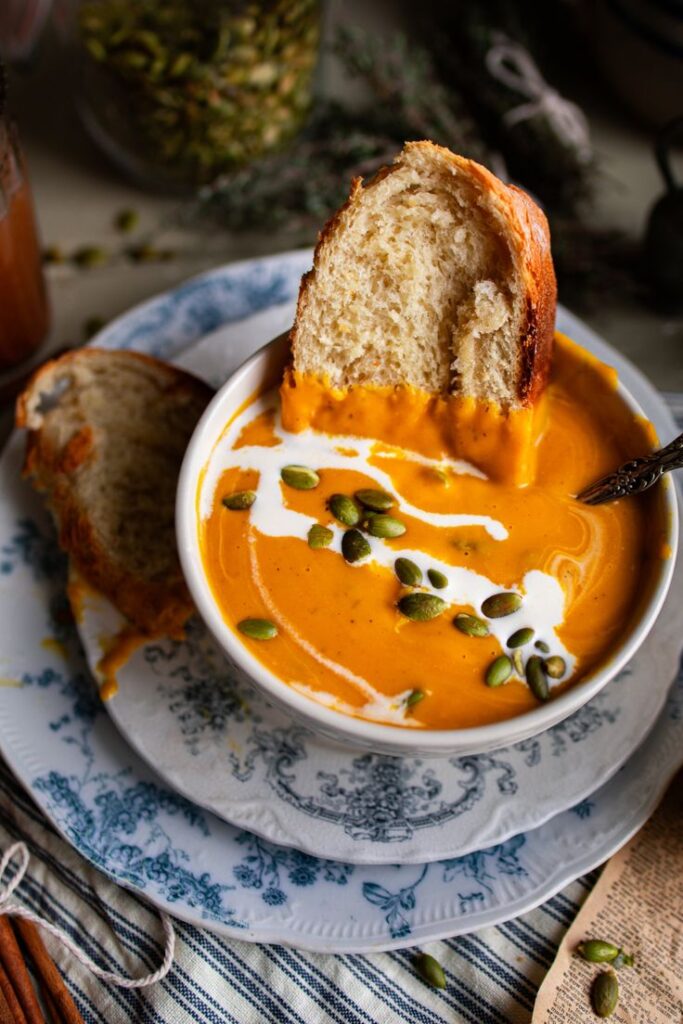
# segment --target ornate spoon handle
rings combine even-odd
[[[596,505],[615,500],[642,492],[652,486],[665,473],[678,468],[683,468],[683,433],[666,446],[650,455],[627,462],[614,471],[594,483],[577,495],[577,499],[587,504]]]

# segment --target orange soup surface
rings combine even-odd
[[[667,556],[661,486],[640,497],[596,507],[583,505],[573,497],[584,487],[625,460],[650,450],[656,440],[651,426],[630,411],[616,392],[616,374],[564,337],[558,335],[551,381],[540,408],[514,421],[493,409],[455,400],[437,400],[410,389],[356,388],[345,394],[289,373],[281,389],[254,397],[226,427],[207,464],[197,498],[203,563],[222,616],[253,654],[283,683],[342,713],[410,728],[463,728],[504,720],[534,708],[539,702],[525,679],[530,657],[541,670],[552,697],[596,668],[629,630],[640,603],[647,597],[658,560]],[[364,489],[380,490],[394,499],[388,513],[400,526],[380,521],[353,496]],[[354,526],[336,519],[329,505],[334,494],[353,500],[360,521]],[[266,620],[275,636],[263,640],[240,632],[237,625],[251,619]],[[514,611],[498,617],[488,598],[513,593]],[[493,662],[507,655],[500,685],[485,682]],[[315,524],[329,531],[317,539],[329,546],[311,546],[308,533]],[[230,508],[244,490],[256,494],[250,507]],[[350,562],[347,536],[352,528],[358,559]],[[281,470],[294,465],[309,472],[290,474],[287,484]]]

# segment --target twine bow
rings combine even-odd
[[[159,969],[152,974],[136,979],[131,979],[103,969],[93,962],[64,931],[34,913],[26,907],[12,899],[12,895],[20,884],[27,870],[30,858],[27,846],[24,842],[16,842],[7,849],[0,860],[0,915],[21,917],[30,921],[47,931],[69,950],[76,959],[100,979],[121,988],[130,989],[138,989],[150,986],[165,977],[172,965],[175,948],[175,932],[170,918],[165,913],[160,913],[165,939],[165,949],[163,961]],[[9,865],[15,856],[19,856],[19,864],[13,876],[9,880],[5,876]]]
[[[492,44],[485,57],[486,68],[497,81],[525,97],[528,101],[510,109],[503,116],[504,122],[509,126],[528,120],[540,114],[544,115],[561,141],[575,150],[579,160],[584,163],[590,161],[592,154],[588,122],[583,112],[576,104],[565,98],[546,82],[528,51],[501,32],[493,32]]]

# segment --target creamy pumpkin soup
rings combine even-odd
[[[205,468],[198,496],[201,547],[208,579],[223,616],[257,658],[285,684],[342,713],[412,728],[461,728],[504,720],[533,708],[598,665],[624,633],[648,587],[656,560],[666,556],[660,489],[635,499],[591,508],[578,502],[573,495],[622,461],[650,449],[655,441],[651,425],[635,417],[616,392],[616,373],[558,335],[552,378],[538,411],[514,422],[494,409],[431,397],[411,389],[356,388],[345,394],[289,373],[281,389],[255,396],[226,427]]]

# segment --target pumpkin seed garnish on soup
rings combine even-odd
[[[369,543],[360,531],[356,529],[348,529],[343,536],[341,546],[344,559],[350,563],[355,563],[368,557],[371,553],[371,549]]]
[[[395,498],[387,492],[376,489],[360,489],[355,492],[354,496],[364,507],[377,512],[387,512],[395,505]]]
[[[454,626],[461,632],[466,635],[471,637],[482,638],[490,635],[489,627],[485,621],[476,616],[461,612],[456,615],[453,621]]]
[[[237,625],[239,631],[252,639],[263,640],[269,640],[275,638],[278,633],[277,626],[269,620],[257,618],[248,618],[240,621]]]
[[[529,627],[523,627],[513,633],[508,639],[507,646],[512,649],[524,646],[532,641],[534,634],[534,630]]]
[[[328,501],[328,507],[334,518],[344,525],[351,527],[355,527],[360,521],[361,517],[361,512],[358,506],[353,499],[346,495],[337,493],[332,495]]]
[[[392,539],[403,535],[406,531],[405,524],[390,515],[378,513],[372,516],[367,525],[367,532],[374,537],[385,539]]]
[[[250,508],[256,500],[257,496],[255,492],[251,490],[245,490],[243,491],[236,491],[222,498],[222,503],[228,510],[245,510]]]
[[[302,490],[310,490],[316,488],[320,482],[320,478],[317,472],[305,466],[297,465],[289,465],[282,468],[280,475],[285,484],[295,489]]]
[[[407,586],[418,586],[422,583],[423,575],[421,569],[410,559],[403,557],[398,557],[393,565],[397,576],[401,583]]]
[[[538,701],[544,702],[549,699],[550,693],[548,684],[543,664],[543,659],[537,655],[533,655],[527,660],[526,667],[526,680],[531,691]]]
[[[398,608],[402,615],[414,621],[428,621],[437,617],[446,609],[448,603],[435,595],[419,592],[415,592],[402,597],[398,603]]]
[[[319,524],[315,524],[309,529],[307,537],[309,547],[313,549],[320,549],[328,547],[332,542],[334,535],[330,529]]]
[[[485,679],[487,686],[492,687],[497,687],[507,682],[511,675],[513,670],[513,665],[511,659],[506,655],[501,655],[493,661],[486,672]]]
[[[522,606],[522,599],[516,592],[502,592],[493,595],[486,599],[481,606],[481,610],[484,615],[489,618],[496,618],[505,617],[514,613]]]
[[[444,589],[448,584],[448,578],[441,572],[431,567],[427,572],[428,579],[433,587],[437,589]]]

